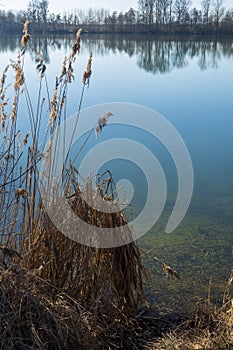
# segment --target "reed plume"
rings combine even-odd
[[[89,80],[92,72],[91,70],[92,62],[93,55],[91,52],[90,55],[88,59],[87,65],[83,75],[83,79],[82,81],[84,85],[89,84]]]
[[[29,21],[27,19],[24,24],[23,31],[24,35],[22,37],[21,42],[22,50],[22,54],[26,53],[25,52],[25,49],[31,36],[28,32]]]
[[[77,31],[76,35],[76,39],[73,45],[71,55],[70,53],[70,58],[73,60],[78,52],[79,55],[80,51],[80,47],[81,37],[82,28],[81,28]]]

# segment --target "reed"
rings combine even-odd
[[[78,30],[70,55],[63,61],[60,77],[56,79],[54,91],[51,99],[47,81],[47,70],[42,57],[38,53],[35,58],[36,68],[40,78],[36,106],[33,105],[24,70],[24,62],[30,37],[27,20],[23,28],[22,49],[15,61],[11,61],[3,72],[0,85],[0,114],[1,122],[0,145],[0,278],[0,342],[1,348],[48,349],[103,348],[104,328],[108,327],[115,335],[117,329],[122,332],[132,325],[131,319],[144,299],[143,288],[143,276],[145,272],[141,259],[141,252],[135,242],[120,247],[105,249],[87,247],[63,235],[52,223],[45,210],[38,187],[39,176],[38,172],[42,156],[40,148],[41,122],[47,107],[49,116],[44,142],[62,122],[66,123],[66,108],[68,101],[68,85],[74,81],[74,64],[80,51],[81,29]],[[107,215],[91,208],[83,199],[77,177],[77,170],[69,159],[69,153],[63,156],[64,167],[62,178],[68,205],[81,218],[90,224],[103,227],[120,227],[127,222],[125,212],[120,210]],[[114,197],[115,188],[112,176],[108,173],[97,182],[93,179],[87,179],[88,190],[91,195],[97,191],[104,193],[107,200]],[[78,121],[86,88],[91,77],[92,54],[90,54],[83,76],[75,128],[78,128]],[[27,106],[23,117],[28,119],[30,130],[23,136],[18,130],[18,121],[21,117],[18,104],[23,97]],[[8,74],[11,69],[15,74],[13,89],[8,86]],[[52,138],[47,151],[49,157],[51,148],[55,146],[57,141]],[[101,131],[103,126],[99,121],[91,132]],[[46,99],[41,92],[44,85],[47,92]],[[62,134],[59,142],[67,142]],[[112,341],[104,338],[105,345]],[[108,192],[104,187],[108,182]]]
[[[74,80],[75,73],[74,66],[81,48],[81,28],[77,32],[71,52],[63,61],[60,76],[56,79],[53,93],[49,91],[47,79],[47,69],[42,56],[38,52],[35,57],[35,64],[39,77],[39,82],[36,105],[33,105],[24,68],[28,45],[30,38],[28,21],[23,28],[22,47],[15,61],[11,61],[4,70],[0,82],[0,278],[0,349],[9,349],[149,349],[153,350],[160,349],[230,349],[233,345],[233,306],[231,294],[233,275],[229,277],[223,299],[223,306],[219,309],[211,304],[209,294],[207,302],[198,304],[192,317],[159,317],[144,315],[145,309],[139,309],[144,306],[143,279],[147,274],[142,262],[142,253],[135,242],[115,248],[102,249],[85,246],[65,236],[54,226],[45,209],[38,187],[39,176],[38,172],[42,157],[49,157],[58,140],[52,137],[57,127],[62,123],[66,124],[66,109],[69,102],[68,87]],[[70,159],[70,152],[75,130],[73,130],[68,153],[63,155],[62,187],[68,205],[78,217],[94,227],[127,227],[126,211],[120,209],[116,201],[116,188],[110,171],[86,180],[85,186],[81,188],[78,179],[79,170]],[[79,127],[79,118],[86,89],[89,85],[92,72],[93,57],[90,53],[82,78],[75,129]],[[97,136],[102,132],[112,114],[107,110],[98,120],[76,155],[77,158],[93,132]],[[89,204],[97,193],[117,210],[107,214],[94,209]],[[20,102],[23,97],[27,105],[23,117],[28,119],[29,130],[23,134],[18,130],[18,123],[21,117],[20,110]],[[153,258],[161,265],[168,278],[180,279],[179,274],[171,267],[156,257]],[[40,138],[43,131],[45,135],[43,146],[50,137],[46,153],[41,154]],[[41,129],[41,121],[46,115],[48,119],[48,125],[45,131]],[[47,173],[54,172],[54,163],[50,161]],[[84,190],[89,198],[88,204],[80,193]],[[59,141],[66,145],[65,135],[59,135]],[[46,180],[44,185],[51,190],[51,184]],[[46,98],[41,94],[44,87],[46,92]],[[131,235],[129,228],[125,234]],[[15,79],[12,84],[12,72]]]

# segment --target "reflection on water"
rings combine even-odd
[[[233,85],[233,38],[198,38],[194,40],[187,38],[161,38],[145,36],[83,35],[81,55],[77,61],[78,70],[85,63],[90,51],[94,53],[93,75],[90,88],[85,97],[86,106],[105,102],[122,100],[146,105],[159,111],[171,121],[184,138],[190,152],[194,167],[195,184],[193,197],[190,209],[182,223],[171,235],[165,234],[164,229],[172,209],[177,191],[174,164],[170,164],[163,151],[148,135],[137,135],[136,141],[142,142],[161,158],[169,185],[175,183],[175,190],[171,192],[162,218],[150,232],[140,240],[140,245],[150,252],[149,257],[157,256],[176,269],[182,275],[182,282],[169,281],[164,278],[160,268],[152,258],[148,263],[152,276],[146,287],[152,300],[165,307],[188,308],[199,297],[206,298],[210,285],[213,300],[220,301],[225,282],[232,268],[233,246],[233,164],[232,160],[233,138],[232,97]],[[59,74],[63,57],[68,54],[73,44],[73,35],[66,36],[33,36],[28,51],[33,61],[35,51],[40,51],[53,77],[48,79],[49,86],[53,88],[55,75]],[[3,70],[1,57],[15,58],[22,38],[13,36],[0,36],[0,69]],[[26,65],[32,90],[36,91],[38,83],[34,65]],[[78,103],[78,90],[70,86],[71,106]],[[139,211],[140,201],[146,196],[139,184],[140,199],[136,197]],[[131,130],[122,130],[119,137],[129,137]],[[117,174],[126,177],[136,173],[135,169],[127,169],[127,174]],[[114,132],[109,128],[101,137],[114,136]],[[118,163],[111,168],[117,173]],[[67,114],[75,112],[71,107]],[[140,182],[139,175],[134,180]],[[97,141],[93,135],[93,144]],[[208,284],[211,277],[213,284]]]
[[[171,72],[174,68],[184,68],[188,63],[188,58],[197,58],[197,64],[202,71],[209,67],[214,68],[218,68],[218,63],[223,57],[228,58],[233,57],[233,38],[221,38],[217,39],[211,38],[198,38],[194,40],[185,38],[178,39],[164,38],[164,39],[142,35],[140,36],[100,35],[82,35],[82,48],[88,52],[92,52],[96,55],[104,56],[113,53],[127,53],[129,57],[136,56],[138,66],[146,71],[154,74]],[[50,63],[50,52],[57,50],[66,50],[72,47],[74,38],[73,35],[61,36],[33,36],[30,42],[29,51],[33,57],[34,52],[39,51],[42,55],[46,63]],[[11,36],[0,36],[0,53],[17,50],[21,47],[21,37]]]

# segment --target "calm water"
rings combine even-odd
[[[89,52],[93,52],[93,73],[90,86],[85,95],[83,107],[89,107],[97,104],[120,101],[140,104],[158,111],[174,125],[185,141],[192,159],[195,179],[193,198],[185,219],[172,234],[165,233],[166,220],[171,212],[177,192],[177,180],[175,167],[166,152],[148,135],[130,135],[136,140],[142,142],[150,149],[157,152],[164,169],[168,183],[168,197],[164,212],[158,223],[138,242],[148,253],[147,265],[151,273],[151,278],[147,281],[146,289],[152,303],[157,304],[166,309],[189,309],[192,302],[201,298],[206,299],[209,285],[213,301],[220,303],[224,285],[232,268],[233,242],[233,38],[222,38],[216,41],[210,38],[200,39],[157,38],[122,36],[87,36],[83,35],[81,54],[75,64],[77,77],[74,86],[70,86],[70,99],[67,108],[68,115],[76,112],[81,91],[80,82]],[[63,57],[69,54],[73,38],[69,37],[38,37],[31,40],[29,52],[26,57],[25,68],[29,78],[27,82],[28,88],[36,92],[39,82],[33,62],[35,51],[40,51],[46,62],[49,87],[52,95],[55,76],[59,76]],[[116,179],[128,178],[138,187],[133,201],[135,214],[142,207],[146,197],[145,179],[142,173],[132,165],[119,160],[108,164]],[[20,37],[0,37],[0,66],[1,72],[10,59],[16,57],[20,43]],[[155,255],[178,271],[182,277],[181,282],[167,280],[162,274],[160,266],[151,258]],[[102,136],[102,140],[120,133],[120,137],[129,136],[130,130],[111,130],[111,125],[107,134]],[[27,131],[29,127],[21,118],[20,129]],[[86,151],[96,142],[93,135]],[[45,116],[43,122],[45,127],[49,116]],[[37,97],[35,93],[31,98],[35,102]]]

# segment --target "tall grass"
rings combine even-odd
[[[33,104],[25,73],[25,58],[30,37],[27,21],[23,27],[22,48],[15,61],[11,61],[3,71],[0,83],[0,273],[0,349],[154,349],[230,349],[233,345],[233,305],[230,291],[233,279],[232,274],[227,283],[223,299],[223,306],[219,309],[211,305],[209,296],[206,303],[198,305],[193,316],[176,318],[143,316],[143,312],[135,314],[144,301],[143,286],[143,277],[146,273],[142,263],[140,251],[135,242],[120,247],[107,249],[88,247],[76,242],[60,232],[49,218],[40,195],[39,186],[39,167],[43,156],[51,157],[51,151],[58,141],[52,137],[55,131],[63,122],[66,127],[66,109],[69,102],[68,87],[74,80],[74,66],[81,48],[81,28],[77,33],[70,55],[64,59],[52,94],[47,83],[47,69],[43,59],[38,52],[35,56],[35,64],[39,77],[39,85],[36,104]],[[117,208],[110,214],[100,212],[89,206],[80,193],[85,190],[90,198],[97,192],[115,207],[115,187],[110,171],[95,178],[87,178],[86,188],[81,190],[77,175],[78,171],[67,153],[61,155],[63,163],[62,184],[68,206],[83,220],[93,226],[110,227],[121,227],[127,222],[125,212]],[[75,128],[72,132],[72,139],[75,134],[75,129],[79,127],[79,118],[86,89],[91,78],[92,54],[90,54],[83,74]],[[112,113],[106,112],[96,122],[96,126],[89,132],[98,135]],[[156,257],[168,277],[179,279],[179,274],[169,266]],[[29,125],[29,130],[22,134],[17,127],[22,119]],[[50,142],[45,153],[41,153],[41,136],[44,132],[43,146],[50,137]],[[42,120],[48,115],[47,128],[42,130]],[[20,102],[24,99],[26,107],[21,115]],[[65,135],[59,135],[59,142],[67,143]],[[50,162],[47,172],[53,172],[54,162]],[[44,185],[50,190],[52,185],[46,180]],[[89,134],[78,152],[79,153],[89,139]],[[15,77],[12,82],[12,71]]]
[[[0,113],[1,123],[0,146],[0,286],[0,347],[10,349],[22,348],[27,349],[73,349],[81,346],[88,349],[102,348],[99,333],[104,337],[103,328],[108,328],[113,330],[130,327],[130,320],[143,300],[143,275],[145,271],[141,261],[141,252],[135,243],[109,249],[93,248],[82,245],[66,237],[55,227],[47,214],[40,196],[39,187],[39,167],[42,156],[40,147],[42,130],[45,135],[44,144],[62,122],[66,125],[66,109],[69,102],[68,85],[74,81],[74,65],[78,59],[81,46],[81,28],[77,33],[70,55],[64,58],[59,76],[56,80],[53,94],[49,90],[47,80],[47,70],[43,59],[38,52],[35,57],[36,67],[40,80],[37,95],[37,104],[33,105],[24,70],[28,42],[30,38],[27,20],[23,28],[22,47],[15,61],[11,61],[2,74],[0,88]],[[62,178],[68,205],[81,218],[94,226],[101,223],[102,227],[123,226],[126,222],[125,212],[119,211],[107,215],[90,208],[83,199],[76,175],[77,171],[67,155],[63,154],[63,174]],[[86,88],[91,77],[92,53],[83,74],[75,128],[79,127],[78,123]],[[115,191],[112,177],[108,172],[97,183],[89,178],[89,187],[90,195],[97,190],[103,193],[106,182],[111,185],[105,193],[111,197],[110,187]],[[23,118],[30,128],[23,136],[18,129],[19,120]],[[40,129],[47,108],[49,112],[48,126],[45,131]],[[13,86],[9,87],[8,75],[11,69],[15,75]],[[23,97],[27,107],[21,116],[19,105]],[[47,156],[51,155],[50,151],[57,141],[51,138],[53,144],[49,144]],[[65,136],[61,135],[59,142],[66,142]],[[111,343],[111,339],[105,339],[105,344]],[[101,126],[97,126],[93,133]]]

